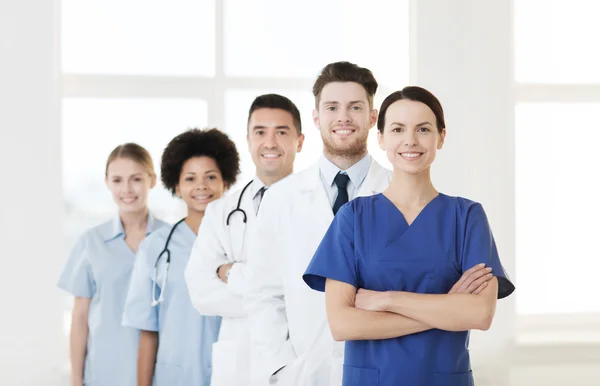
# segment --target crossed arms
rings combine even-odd
[[[334,339],[338,341],[388,339],[422,332],[433,328],[451,331],[463,331],[473,329],[488,330],[494,317],[498,290],[498,279],[492,276],[489,268],[478,265],[465,272],[461,278],[453,287],[448,294],[423,294],[395,291],[380,292],[358,289],[350,284],[330,279],[326,280],[326,305],[329,324]]]

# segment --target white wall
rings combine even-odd
[[[432,91],[440,100],[445,109],[447,129],[446,143],[433,168],[434,183],[440,191],[453,195],[465,196],[482,203],[487,213],[496,239],[503,264],[514,281],[514,142],[513,103],[512,98],[511,1],[455,0],[451,1],[419,0],[413,2],[413,46],[411,50],[411,81]],[[473,333],[471,344],[472,361],[477,385],[505,386],[509,379],[500,376],[500,372],[506,374],[514,337],[515,295],[500,301],[492,328],[484,333]]]
[[[2,178],[0,193],[0,274],[0,385],[57,385],[56,377],[65,361],[66,349],[62,332],[62,305],[56,285],[60,264],[63,260],[62,197],[61,191],[58,92],[57,39],[57,0],[0,1],[0,174]]]

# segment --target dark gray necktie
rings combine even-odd
[[[332,209],[333,209],[334,216],[342,205],[348,202],[349,196],[348,198],[347,186],[349,179],[348,175],[338,172],[334,180],[334,182],[338,189],[338,194],[335,201]]]
[[[265,192],[268,188],[269,187],[263,186],[264,187],[260,188],[257,194],[259,195],[259,200],[256,213],[258,214],[259,209],[262,202],[263,197]]]

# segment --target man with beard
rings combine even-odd
[[[325,66],[314,85],[315,107],[313,114],[314,123],[320,131],[323,142],[323,155],[312,167],[288,177],[268,190],[251,234],[247,251],[249,259],[244,300],[250,331],[252,384],[258,386],[269,384],[292,386],[337,386],[342,384],[343,343],[334,341],[327,322],[324,294],[310,289],[301,278],[339,208],[353,198],[381,193],[387,188],[391,180],[391,172],[378,164],[367,152],[368,131],[376,124],[377,112],[373,107],[373,99],[377,89],[377,83],[371,71],[348,62],[337,62]],[[488,271],[480,266],[466,271],[450,292],[475,293],[484,289]]]
[[[334,342],[328,328],[323,294],[312,291],[302,280],[302,275],[339,208],[353,198],[382,192],[388,187],[392,173],[378,164],[367,152],[368,131],[376,124],[377,110],[373,108],[373,101],[378,85],[371,71],[348,62],[336,62],[325,66],[314,85],[315,107],[313,114],[314,123],[320,131],[323,142],[323,154],[315,165],[289,177],[267,191],[248,249],[249,259],[247,290],[244,300],[248,312],[251,335],[251,363],[253,383],[257,385],[273,384],[282,385],[340,385],[342,377],[343,344]]]

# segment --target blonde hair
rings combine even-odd
[[[106,162],[105,175],[108,176],[108,168],[111,162],[120,158],[126,158],[138,163],[144,167],[149,175],[155,176],[154,164],[149,152],[143,147],[135,143],[126,143],[116,147],[110,154]]]

